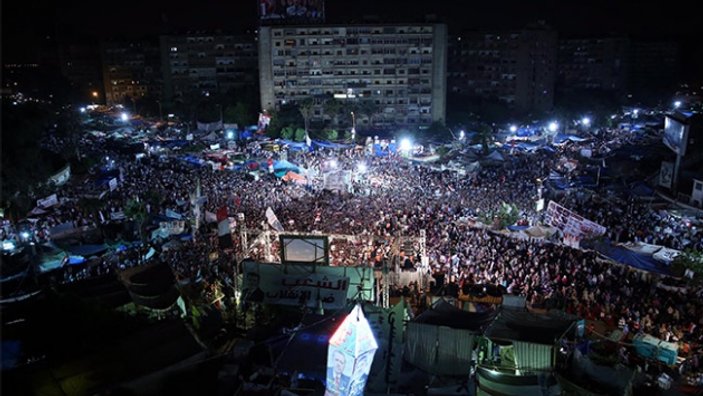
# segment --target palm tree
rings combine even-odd
[[[338,126],[338,118],[340,110],[343,107],[341,102],[334,98],[330,98],[325,100],[323,104],[323,111],[326,115],[330,117],[333,126]]]
[[[130,218],[137,224],[139,236],[142,242],[146,242],[145,236],[143,232],[144,228],[147,218],[147,214],[145,205],[143,201],[136,199],[130,199],[125,206],[124,213],[128,218]]]
[[[373,116],[379,113],[381,107],[372,100],[364,100],[360,102],[358,112],[362,114],[368,118],[369,124],[373,124]]]
[[[301,102],[298,106],[299,111],[303,118],[304,122],[304,127],[307,137],[308,133],[309,121],[313,114],[314,103],[312,99],[306,99]]]

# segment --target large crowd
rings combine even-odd
[[[247,172],[218,171],[184,162],[175,155],[150,155],[135,161],[134,156],[113,152],[100,136],[85,136],[83,150],[107,159],[102,163],[119,173],[117,189],[99,198],[100,207],[94,210],[83,206],[86,195],[98,196],[106,187],[95,187],[94,178],[72,180],[57,191],[61,204],[27,222],[4,222],[2,239],[20,239],[20,229],[29,231],[30,239],[39,244],[52,241],[51,228],[65,223],[103,230],[113,223],[111,214],[123,211],[130,200],[142,201],[149,216],[166,216],[168,210],[192,218],[194,203],[193,194],[199,188],[206,200],[200,212],[202,216],[226,206],[230,218],[242,212],[252,240],[266,224],[265,210],[270,206],[287,230],[352,235],[358,238],[332,240],[332,265],[377,266],[394,253],[389,247],[397,237],[417,237],[425,229],[429,267],[420,266],[419,249],[402,263],[403,269],[429,272],[433,293],[456,297],[463,288],[478,284],[498,285],[507,293],[523,295],[532,306],[563,309],[586,319],[601,321],[626,333],[646,332],[667,341],[686,343],[694,355],[697,366],[703,343],[703,310],[701,290],[690,288],[675,292],[656,287],[658,276],[603,260],[596,252],[564,246],[558,240],[518,239],[477,226],[477,220],[500,209],[505,202],[516,206],[522,224],[537,224],[544,215],[535,208],[539,185],[559,164],[559,158],[574,154],[567,147],[554,152],[512,153],[499,165],[484,167],[467,175],[435,170],[393,154],[385,157],[370,156],[364,150],[288,152],[287,159],[319,175],[333,160],[337,168],[360,172],[358,164],[364,162],[364,172],[355,176],[350,191],[334,192],[321,189],[320,184],[304,185],[284,182],[266,171],[254,180]],[[702,233],[685,221],[626,196],[610,197],[572,192],[553,194],[547,189],[545,196],[607,228],[607,237],[615,242],[645,242],[682,250],[688,248],[703,250]],[[81,267],[66,266],[58,270],[64,282],[116,272],[143,262],[142,255],[152,246],[158,253],[154,256],[169,263],[179,279],[231,286],[235,283],[232,261],[236,255],[219,249],[214,226],[203,218],[199,229],[192,229],[193,238],[164,249],[167,240],[149,240],[148,246],[106,254]],[[278,155],[252,145],[237,147],[248,158],[263,162]],[[613,150],[605,142],[625,143],[627,134],[610,131],[595,147],[597,153]],[[237,224],[233,232],[234,253],[243,251],[235,231],[243,224]],[[251,252],[252,257],[264,259],[261,246]],[[126,227],[114,237],[123,239]],[[50,141],[51,147],[60,147],[60,142]]]

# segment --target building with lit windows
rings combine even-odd
[[[557,44],[557,33],[541,22],[519,30],[491,31],[475,31],[465,32],[452,38],[449,45],[449,60],[448,83],[450,92],[457,95],[498,101],[517,109],[525,111],[548,111],[553,107],[556,70]]]
[[[622,93],[626,90],[627,84],[629,39],[614,37],[605,37],[603,38],[572,38],[559,40],[557,87],[558,91],[567,93],[576,91],[591,90],[616,93]]]
[[[101,47],[103,71],[103,79],[106,104],[117,104],[148,97],[159,99],[161,94],[161,71],[158,45],[149,41],[109,41],[102,43]]]
[[[311,98],[319,105],[314,108],[313,120],[325,117],[321,102],[331,97],[340,101],[370,104],[373,109],[357,116],[357,124],[385,128],[427,126],[433,122],[445,122],[446,92],[446,63],[447,27],[442,24],[370,24],[366,25],[345,25],[275,26],[261,27],[259,33],[259,79],[262,109],[275,109],[287,103],[298,103]]]

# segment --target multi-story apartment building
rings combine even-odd
[[[99,47],[97,43],[93,44],[77,44],[74,43],[60,46],[59,53],[61,74],[69,81],[74,91],[78,92],[78,97],[82,99],[90,99],[96,101],[103,101],[103,89]]]
[[[415,127],[445,121],[446,93],[446,58],[447,30],[444,24],[369,24],[365,25],[333,25],[262,27],[259,33],[259,78],[262,109],[273,109],[287,103],[298,103],[309,98],[315,99],[318,104],[326,98],[335,98],[341,101],[366,102],[375,104],[375,114],[363,114],[356,119],[358,123],[382,127],[404,126]],[[312,119],[323,119],[324,113],[317,105]]]
[[[218,92],[225,93],[246,86],[254,88],[257,83],[257,49],[255,35],[231,35],[194,33],[185,35],[170,35],[161,37],[161,52],[164,82],[164,96],[167,101],[176,100],[193,95],[200,95]]]
[[[593,90],[616,93],[622,93],[626,90],[627,79],[629,42],[627,38],[608,37],[604,38],[572,38],[559,40],[557,84],[557,90],[566,93],[585,90]]]
[[[542,111],[549,110],[553,107],[557,49],[557,33],[543,24],[533,24],[524,29],[511,31],[493,31],[467,32],[452,38],[449,47],[449,63],[448,82],[450,91],[457,94],[486,99],[497,100],[520,110],[529,111]]]
[[[105,91],[105,99],[107,104],[115,104],[147,96],[160,99],[161,93],[161,86],[160,59],[158,46],[148,41],[109,41],[102,44],[103,79]]]
[[[670,94],[680,81],[680,55],[678,43],[662,41],[633,41],[630,46],[629,75],[628,81],[629,91],[637,96],[644,95],[655,97],[665,94]]]

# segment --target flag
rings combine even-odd
[[[206,210],[205,213],[205,219],[206,223],[213,223],[218,221],[217,219],[217,215],[214,213],[210,212]]]
[[[284,232],[284,229],[282,225],[273,211],[269,206],[266,211],[266,215],[268,222],[269,225],[277,231],[280,232]]]
[[[221,207],[216,214],[218,225],[218,230],[219,244],[220,248],[231,248],[233,245],[231,237],[229,221],[227,209],[226,207]]]

